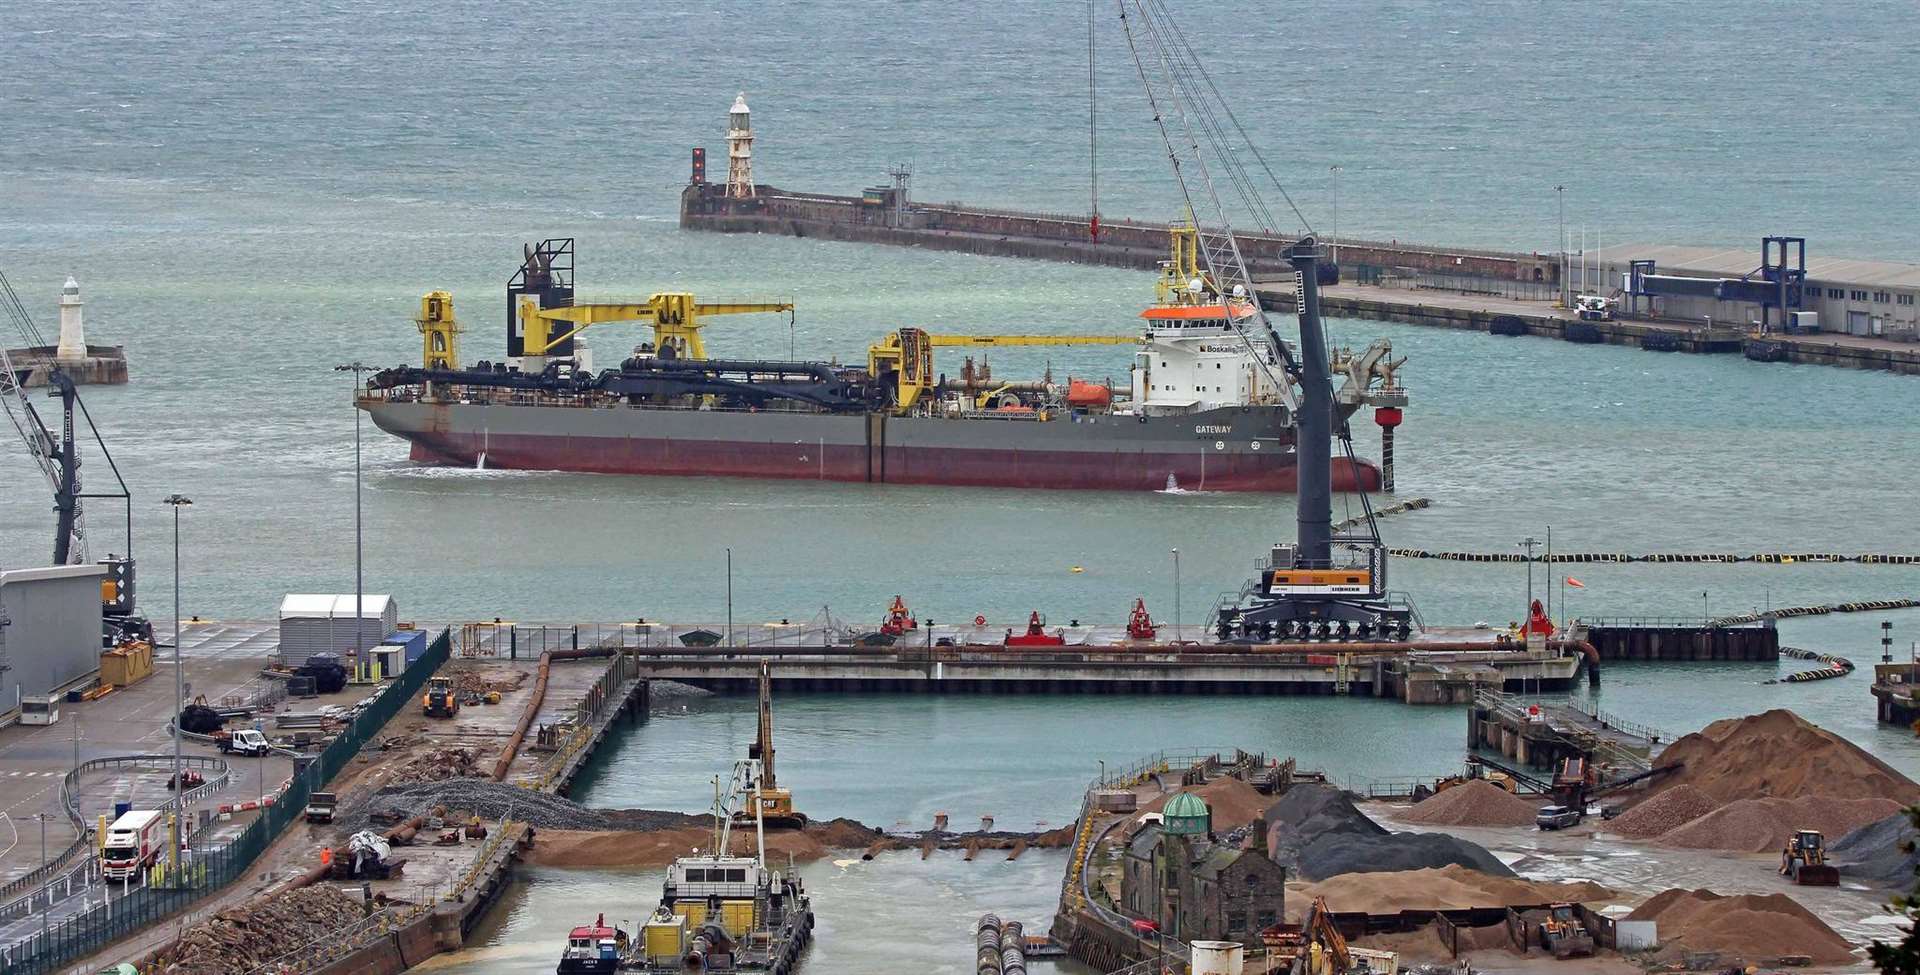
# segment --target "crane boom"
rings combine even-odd
[[[653,327],[655,349],[673,348],[679,357],[697,360],[707,359],[701,332],[704,316],[740,314],[792,312],[795,306],[789,302],[699,302],[689,293],[654,293],[644,301],[588,303],[543,309],[530,297],[520,298],[519,313],[525,336],[525,355],[542,356],[593,325],[620,322],[642,322]]]
[[[1137,344],[1140,340],[1137,335],[1052,335],[1030,334],[1006,335],[971,335],[931,334],[927,337],[934,347],[1007,347],[1040,346],[1097,345],[1126,345]]]
[[[74,433],[74,407],[77,395],[72,379],[56,366],[49,369],[48,385],[62,404],[60,433],[49,430],[29,398],[24,385],[27,372],[17,366],[0,341],[0,405],[54,495],[57,521],[53,558],[55,564],[84,564],[88,557],[80,496],[79,461]],[[0,273],[0,299],[19,334],[33,346],[38,332],[25,308],[4,275]]]

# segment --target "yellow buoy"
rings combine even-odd
[[[1084,572],[1084,567],[1077,565],[1075,565],[1070,568],[1070,572],[1076,574]]]

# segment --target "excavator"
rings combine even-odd
[[[1779,874],[1791,878],[1795,884],[1809,886],[1837,886],[1839,882],[1839,870],[1827,861],[1823,834],[1817,830],[1801,829],[1789,838],[1783,849]]]
[[[1301,931],[1306,949],[1295,958],[1290,969],[1292,975],[1389,975],[1398,971],[1398,955],[1394,952],[1350,946],[1336,925],[1325,897],[1316,897]]]
[[[758,763],[760,775],[747,791],[757,808],[766,829],[801,829],[807,825],[807,817],[794,809],[791,791],[777,786],[775,772],[772,719],[770,663],[762,661],[759,674],[758,731],[757,740],[748,747],[748,758]],[[736,822],[742,824],[754,822],[753,806],[734,814]]]

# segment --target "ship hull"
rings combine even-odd
[[[649,409],[372,401],[362,402],[377,426],[412,443],[412,459],[423,463],[616,474],[810,479],[846,482],[1094,490],[1161,490],[1172,484],[1188,490],[1292,492],[1298,487],[1290,428],[1276,424],[1276,413],[1261,409],[1223,409],[1175,417],[1090,416],[1046,421]],[[1371,464],[1334,463],[1336,490],[1377,489],[1380,477]]]

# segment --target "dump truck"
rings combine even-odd
[[[1795,884],[1813,886],[1837,886],[1839,882],[1838,869],[1827,862],[1823,835],[1820,831],[1801,829],[1791,836],[1783,849],[1780,875],[1789,877]]]
[[[458,696],[451,679],[442,677],[434,677],[428,681],[422,697],[422,710],[424,715],[431,718],[451,718],[456,716],[460,707]]]

